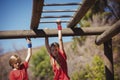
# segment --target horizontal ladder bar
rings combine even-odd
[[[47,35],[49,37],[57,37],[58,35],[58,30],[56,29],[39,29],[37,30],[19,30],[5,31],[0,31],[0,39],[16,39],[30,37],[30,38],[45,37]],[[71,29],[73,28],[68,28],[62,29],[62,35],[65,36],[76,36],[91,35],[98,35],[102,33],[110,27],[89,27],[87,28],[75,28]]]
[[[68,15],[63,15],[59,16],[43,16],[40,18],[72,18],[74,16]]]
[[[48,13],[61,12],[77,12],[76,8],[75,10],[71,10],[67,9],[65,10],[45,10],[41,11],[44,13]]]
[[[56,3],[48,4],[44,4],[44,6],[64,6],[77,5],[81,5],[81,3],[77,3],[73,2],[75,3]]]
[[[56,21],[40,21],[40,23],[56,23]],[[65,20],[66,21],[61,21],[61,23],[69,23],[69,21]]]

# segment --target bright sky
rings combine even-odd
[[[34,1],[30,0],[0,0],[0,31],[11,30],[29,30],[30,28],[31,19],[32,13],[32,2]],[[16,49],[19,50],[17,49],[22,49],[27,47],[26,40],[24,39],[1,39],[0,42],[0,51],[2,47],[4,53],[5,52],[12,51]],[[72,9],[76,9],[79,7],[77,6],[71,6],[73,7],[67,6],[69,7],[62,6],[58,7],[54,6],[55,7],[48,6],[50,7],[45,7],[42,9],[47,10],[55,10]],[[39,46],[44,45],[44,38],[33,38],[31,39],[32,41],[33,47],[35,47]],[[79,2],[82,0],[45,0],[45,3],[60,3],[65,2],[63,3],[75,2]],[[41,24],[39,25],[39,29],[42,29],[47,27],[48,28],[56,28],[56,24],[54,23],[50,23],[46,24]],[[64,15],[74,14],[71,12],[66,13],[62,13],[58,12],[60,13],[48,13],[50,14],[46,13],[42,14],[43,16],[52,15],[57,15],[55,16]],[[63,37],[63,40],[64,42],[71,41],[72,37]],[[57,39],[56,37],[55,37],[51,38],[50,39],[50,43],[58,40]],[[51,19],[42,19],[42,21],[48,21]],[[64,29],[66,26],[66,24],[64,23],[62,25]],[[63,19],[63,18],[60,20],[70,20],[68,19]],[[56,18],[54,18],[51,20],[56,20]]]

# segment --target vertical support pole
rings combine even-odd
[[[104,43],[104,48],[105,62],[105,68],[106,80],[114,80],[114,76],[113,63],[113,59],[112,46],[112,39],[109,40],[105,42]]]

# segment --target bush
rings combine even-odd
[[[104,66],[102,59],[98,56],[96,56],[98,55],[94,56],[93,61],[91,67],[88,63],[85,68],[84,68],[80,71],[78,73],[78,71],[73,74],[71,78],[73,80],[105,80]]]
[[[33,72],[33,74],[36,80],[38,78],[41,80],[41,79],[45,80],[50,79],[48,80],[52,80],[53,75],[52,68],[50,63],[50,59],[45,48],[46,47],[42,47],[39,52],[36,53],[32,56],[31,63],[32,64],[31,69]]]

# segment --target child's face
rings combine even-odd
[[[58,47],[56,46],[52,47],[51,48],[51,52],[54,57],[57,57],[58,53]]]
[[[22,64],[18,62],[13,65],[15,69],[19,69],[20,68],[20,64]]]

